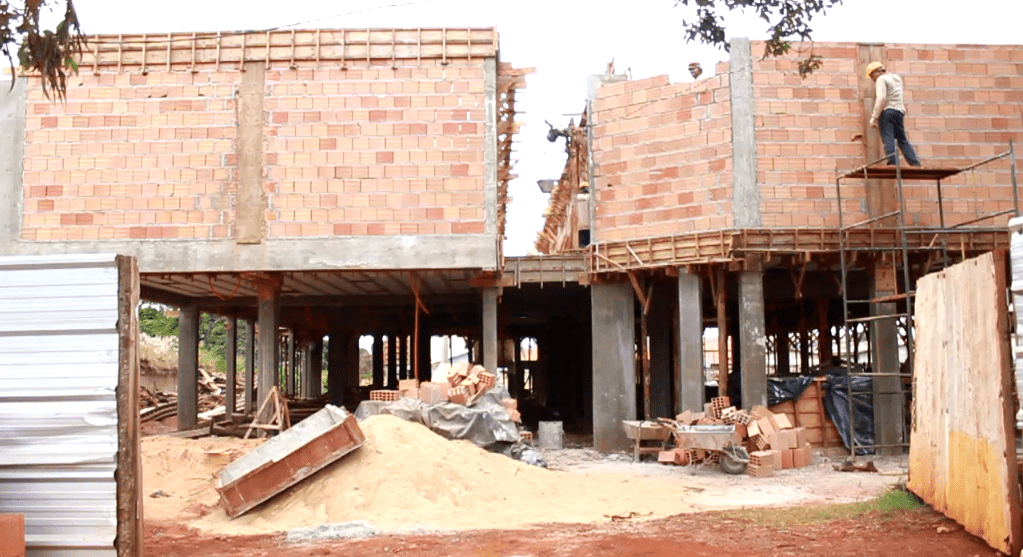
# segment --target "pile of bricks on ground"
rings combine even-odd
[[[779,470],[806,466],[812,463],[810,444],[806,441],[804,428],[794,428],[784,414],[774,414],[762,406],[755,406],[749,411],[731,406],[729,397],[717,397],[705,405],[704,412],[686,411],[676,416],[674,425],[735,425],[732,443],[746,448],[750,456],[750,462],[747,471],[750,476],[767,477]],[[671,451],[661,451],[657,461],[668,464],[684,465],[716,462],[720,453],[694,449],[677,448]]]
[[[457,363],[444,370],[447,382],[425,382],[421,383],[417,380],[399,380],[398,390],[375,390],[370,392],[370,400],[385,401],[396,401],[402,397],[418,399],[428,404],[448,402],[464,405],[470,404],[494,386],[497,377],[479,365],[471,366],[467,363]],[[513,398],[502,401],[513,421],[520,421],[516,403]]]

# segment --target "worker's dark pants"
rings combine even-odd
[[[916,155],[913,147],[906,137],[904,125],[904,114],[898,110],[886,109],[881,114],[878,124],[889,165],[897,165],[896,142],[909,164],[913,166],[920,166],[920,162]]]

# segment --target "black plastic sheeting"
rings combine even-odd
[[[849,411],[847,385],[847,377],[843,372],[833,373],[843,369],[837,366],[831,366],[826,375],[824,401],[826,415],[835,425],[845,446],[851,449],[849,434]],[[869,446],[874,444],[874,415],[871,378],[867,376],[854,376],[853,380],[854,400],[855,438],[857,446]],[[768,406],[772,407],[785,401],[797,400],[815,379],[814,374],[803,376],[777,377],[768,377]],[[742,407],[741,393],[741,379],[739,374],[732,374],[729,378],[729,393],[737,393],[730,398],[733,406]],[[857,449],[857,455],[873,454],[873,449]]]
[[[783,402],[791,400],[797,400],[815,379],[811,376],[793,376],[795,377],[776,378],[768,377],[768,406],[772,407]]]
[[[873,392],[871,376],[852,376],[854,430],[856,446],[870,446],[874,444],[874,423]],[[827,376],[824,401],[826,413],[835,425],[846,447],[851,448],[849,425],[850,425],[848,389],[849,376],[833,374]],[[874,449],[856,449],[856,455],[864,455],[873,453]]]

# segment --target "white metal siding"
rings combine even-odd
[[[118,310],[118,272],[114,256],[63,255],[36,257],[0,257],[0,512],[25,514],[27,557],[115,557],[116,499],[117,408],[115,392],[118,379],[119,340],[116,330]]]

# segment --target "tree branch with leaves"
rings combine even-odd
[[[702,43],[727,49],[728,45],[722,8],[726,11],[751,11],[768,24],[768,38],[765,44],[764,58],[786,55],[791,49],[791,40],[811,41],[812,30],[810,24],[814,17],[825,14],[826,10],[841,4],[843,0],[676,0],[675,6],[696,7],[695,17],[683,20],[684,35],[687,41],[697,40]],[[805,77],[821,67],[822,58],[811,51],[808,56],[798,62],[800,76]]]
[[[24,71],[37,73],[41,78],[44,95],[48,98],[66,99],[67,77],[77,72],[79,61],[86,44],[72,0],[25,0],[19,4],[0,0],[0,51],[7,59],[12,71],[12,85],[16,75],[15,62]],[[45,9],[59,8],[64,6],[64,15],[52,31],[43,27],[41,21]]]

